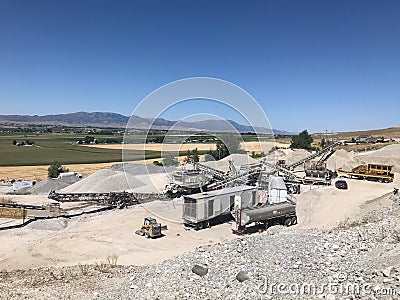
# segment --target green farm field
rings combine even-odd
[[[85,137],[84,135],[43,134],[39,135],[0,135],[0,166],[21,166],[44,165],[48,165],[55,161],[59,161],[64,164],[83,164],[94,163],[117,162],[121,161],[122,155],[121,150],[96,148],[92,147],[85,147],[80,145],[70,144]],[[35,147],[17,146],[13,145],[13,140],[20,142],[27,140],[34,141],[36,145]],[[130,160],[142,160],[143,156],[141,151],[130,150],[129,155]],[[160,157],[160,153],[156,151],[146,151],[146,159],[156,158]],[[111,136],[96,136],[98,140],[109,138]]]

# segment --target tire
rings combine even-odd
[[[210,228],[210,222],[208,221],[207,220],[204,224],[204,228]]]
[[[291,221],[292,225],[296,225],[297,223],[297,217],[295,216],[291,218]]]
[[[291,226],[292,224],[291,218],[287,218],[284,223],[286,227],[287,226]]]

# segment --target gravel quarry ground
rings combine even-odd
[[[0,298],[5,299],[195,299],[398,299],[400,291],[400,199],[389,194],[384,197],[391,203],[383,208],[365,214],[360,222],[328,230],[275,226],[263,233],[239,237],[229,241],[222,241],[216,244],[199,246],[194,250],[148,266],[115,266],[108,264],[78,265],[67,267],[42,267],[35,269],[7,271],[0,271]],[[148,253],[139,252],[144,258]]]
[[[157,201],[138,206],[67,219],[37,221],[23,228],[0,232],[0,299],[280,299],[400,299],[400,199],[392,193],[394,187],[400,188],[400,176],[396,173],[394,183],[386,184],[353,180],[348,180],[349,190],[337,190],[334,186],[312,189],[303,186],[303,192],[296,197],[299,224],[291,227],[273,226],[264,232],[237,237],[230,232],[235,225],[227,223],[200,231],[186,230],[180,222],[182,207],[180,200],[167,202]],[[133,234],[140,226],[145,216],[155,216],[159,222],[169,227],[164,237],[152,240]],[[16,202],[37,204],[46,201],[46,195],[9,195]],[[308,154],[293,152],[289,149],[282,151],[281,157],[291,155],[294,161]],[[140,183],[135,189],[145,189],[149,184],[142,175],[133,176]],[[108,177],[120,173],[119,166],[107,171]],[[162,186],[161,172],[150,175]],[[391,151],[389,159],[396,163],[397,148]],[[382,153],[367,153],[371,157],[382,157]],[[68,187],[84,183],[84,179]],[[349,153],[338,154],[336,159]],[[142,169],[132,165],[132,170]],[[95,184],[87,181],[88,186]]]

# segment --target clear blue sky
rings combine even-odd
[[[315,1],[55,1],[34,1],[0,0],[0,114],[44,114],[83,111],[110,111],[129,115],[140,100],[153,90],[171,81],[194,76],[207,76],[221,78],[243,87],[262,105],[274,128],[297,131],[307,128],[310,132],[380,128],[400,125],[400,1],[353,0]],[[183,113],[191,114],[197,109],[189,106],[178,112],[170,112],[166,117],[176,119]]]

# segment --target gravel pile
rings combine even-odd
[[[393,171],[394,172],[400,172],[400,144],[393,144],[380,149],[375,151],[369,152],[363,154],[359,154],[358,153],[357,158],[365,162],[370,162],[383,164],[390,165],[394,166]]]
[[[357,154],[353,152],[348,152],[342,149],[335,152],[327,161],[327,165],[328,169],[334,170],[337,168],[341,168],[345,170],[351,170],[359,165],[363,164],[374,163],[379,164],[390,165],[394,166],[393,172],[400,172],[400,145],[394,144],[395,145],[390,145],[378,150],[362,153]]]
[[[33,186],[25,190],[28,192],[32,194],[47,194],[51,191],[58,191],[79,181],[80,181],[80,178],[76,176],[67,176],[69,177],[59,178],[47,178],[38,182]]]
[[[229,161],[232,160],[236,168],[240,168],[240,166],[248,164],[256,163],[259,161],[251,157],[246,154],[232,154],[218,161],[214,161],[202,162],[202,164],[227,172],[229,169]]]
[[[288,149],[278,149],[267,155],[266,154],[267,161],[271,162],[272,163],[276,162],[279,160],[285,160],[287,166],[288,165],[292,164],[311,155],[312,153],[306,150],[302,149],[294,149],[296,150]]]
[[[335,170],[336,169],[341,168],[344,170],[351,170],[357,166],[359,165],[359,163],[357,159],[355,154],[352,152],[347,152],[346,150],[340,149],[339,148],[327,161],[327,168],[331,170]]]
[[[110,169],[114,171],[124,171],[130,174],[135,175],[144,175],[148,174],[165,173],[169,173],[173,171],[175,167],[168,167],[158,166],[151,164],[139,164],[128,163],[124,164],[119,164],[113,165]]]
[[[110,192],[127,191],[144,185],[144,183],[131,174],[118,171],[109,170],[103,169],[105,170],[100,170],[84,179],[61,190],[61,192],[68,193],[103,193]]]
[[[68,219],[62,218],[56,218],[54,219],[42,220],[31,223],[26,226],[27,229],[37,230],[56,231],[60,231],[65,229],[68,225]]]
[[[365,155],[373,157],[385,157],[396,158],[400,158],[400,144],[392,144],[394,145],[389,145],[383,148],[379,149],[375,151],[368,152],[363,155]]]

